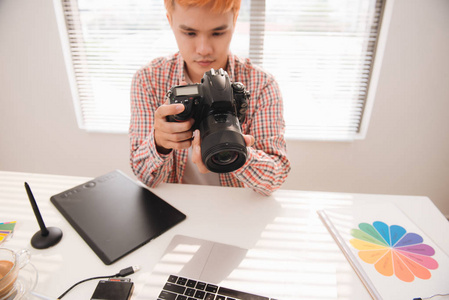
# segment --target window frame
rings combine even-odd
[[[286,131],[285,136],[286,140],[315,141],[347,141],[362,140],[366,138],[376,96],[388,32],[390,22],[394,3],[394,0],[385,0],[380,17],[379,27],[372,66],[370,71],[367,91],[362,110],[361,117],[358,128],[358,132],[346,137],[313,136],[315,137],[301,135],[295,133],[286,126]],[[61,40],[62,49],[64,56],[71,93],[77,122],[80,129],[90,132],[119,133],[128,133],[128,128],[119,129],[115,128],[98,130],[88,128],[84,121],[82,106],[79,93],[77,80],[74,68],[68,32],[66,25],[62,0],[53,0],[57,22]],[[257,44],[263,43],[263,37],[250,33],[249,57],[255,65],[262,63],[262,56],[253,49],[257,49]],[[256,2],[258,7],[266,5],[266,0],[251,0],[251,5]],[[250,18],[264,18],[265,16],[254,14],[253,8],[250,11]],[[252,28],[252,21],[250,24],[250,31],[261,29]],[[284,98],[284,109],[286,101]]]

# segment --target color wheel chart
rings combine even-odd
[[[429,270],[436,270],[440,264],[432,257],[435,253],[435,249],[424,243],[423,238],[418,234],[411,232],[407,232],[404,227],[397,225],[390,226],[380,221],[376,221],[371,224],[367,223],[359,223],[358,229],[352,229],[351,234],[354,238],[349,241],[352,246],[358,250],[358,255],[363,262],[374,265],[375,270],[380,274],[384,276],[395,276],[399,279],[405,282],[412,282],[417,278],[424,280],[430,279],[432,275]]]

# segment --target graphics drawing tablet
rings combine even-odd
[[[113,263],[122,257],[160,235],[186,218],[184,214],[150,191],[137,183],[120,171],[116,170],[51,197],[51,201],[60,212],[103,262],[108,265]]]

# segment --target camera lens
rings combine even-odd
[[[238,157],[238,153],[235,151],[222,151],[212,156],[211,159],[213,162],[214,163],[218,165],[227,165],[232,163],[236,161]]]
[[[226,173],[235,171],[245,164],[247,157],[247,151],[245,142],[239,126],[238,120],[233,114],[217,114],[215,115],[210,115],[200,123],[201,143],[202,160],[208,169],[209,170],[216,173]]]
[[[220,131],[213,135],[209,135],[202,144],[202,158],[204,163],[209,170],[216,173],[225,173],[232,172],[243,166],[246,161],[247,153],[246,147],[244,143],[243,136],[241,143],[237,132],[230,131]],[[219,143],[212,146],[208,146],[215,140],[216,141],[219,135],[223,136],[229,141],[227,142]]]

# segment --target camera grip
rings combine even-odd
[[[192,97],[188,97],[190,98],[180,99],[170,99],[170,104],[182,104],[184,105],[184,109],[181,113],[174,115],[167,116],[167,121],[172,122],[179,122],[187,120],[192,117],[193,113],[194,98]]]

